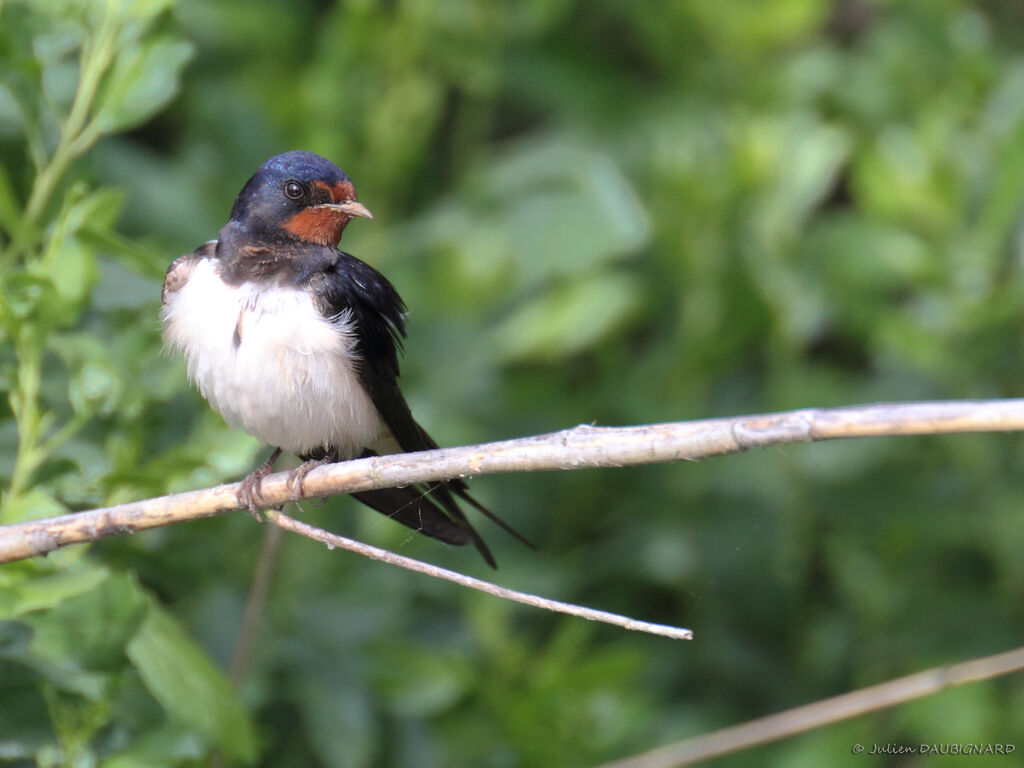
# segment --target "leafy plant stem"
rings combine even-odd
[[[17,426],[19,438],[11,481],[8,490],[8,501],[20,496],[27,486],[32,473],[39,463],[37,446],[42,419],[40,415],[38,396],[41,377],[42,347],[41,342],[33,331],[34,327],[26,325],[15,343],[15,351],[18,362],[17,390],[10,395],[10,402]]]
[[[88,116],[103,76],[113,60],[116,37],[116,22],[108,8],[94,43],[86,42],[83,46],[81,56],[81,79],[69,115],[61,131],[61,137],[53,154],[34,182],[24,214],[25,229],[30,230],[51,198],[59,182],[72,162],[92,144],[98,136],[98,131],[89,129],[87,125]]]
[[[20,229],[24,236],[21,242],[13,246],[11,258],[17,259],[36,239],[34,233],[39,219],[72,162],[95,141],[99,133],[88,120],[91,109],[103,77],[112,62],[116,47],[117,25],[115,15],[107,8],[94,42],[85,41],[80,56],[81,75],[74,100],[60,134],[60,139],[52,155],[36,176],[24,212]],[[34,471],[52,452],[82,427],[85,419],[78,414],[40,446],[44,423],[39,407],[39,387],[41,378],[44,335],[30,330],[36,326],[26,325],[15,346],[18,363],[18,391],[10,396],[11,406],[17,423],[19,438],[14,468],[8,492],[8,500],[19,497],[28,486]]]

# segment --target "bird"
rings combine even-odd
[[[240,483],[238,502],[258,517],[261,482],[284,450],[304,460],[289,476],[288,484],[301,495],[303,478],[311,469],[323,463],[384,454],[435,449],[438,445],[414,418],[399,386],[399,357],[405,336],[406,306],[395,288],[378,270],[337,247],[345,229],[354,218],[373,219],[346,173],[325,157],[297,149],[270,157],[245,183],[218,238],[173,261],[166,272],[161,298],[164,345],[183,354],[190,380],[225,421],[275,448],[267,460]],[[454,546],[472,543],[489,566],[496,567],[492,553],[459,506],[466,503],[530,546],[524,537],[471,496],[463,479],[352,493],[360,502],[423,534]]]

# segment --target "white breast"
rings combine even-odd
[[[233,426],[238,426],[265,443],[302,455],[326,446],[337,448],[344,457],[355,456],[384,429],[380,416],[358,378],[356,344],[349,312],[330,320],[323,318],[305,290],[247,283],[232,288],[218,277],[214,261],[205,259],[198,263],[185,285],[168,299],[163,311],[165,343],[184,352],[190,378],[213,407]]]

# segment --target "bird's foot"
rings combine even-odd
[[[261,486],[263,479],[272,472],[274,463],[282,451],[277,447],[266,461],[242,480],[237,495],[237,499],[242,506],[247,507],[255,519],[260,522],[266,521],[258,506],[258,502],[262,501]]]
[[[298,467],[290,472],[286,483],[286,487],[291,490],[296,500],[303,496],[304,488],[304,479],[309,472],[318,467],[335,461],[334,455],[326,455],[320,458],[310,459],[306,461]]]

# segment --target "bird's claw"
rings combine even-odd
[[[286,482],[286,487],[292,492],[295,499],[299,499],[303,496],[304,490],[304,479],[309,472],[318,467],[330,462],[330,457],[308,460],[290,472]]]
[[[280,454],[282,449],[277,448],[266,461],[242,480],[237,494],[237,498],[240,505],[248,509],[254,518],[259,522],[266,522],[266,518],[258,505],[262,500],[261,486],[264,478],[271,473],[274,463]]]
[[[240,505],[247,508],[255,519],[260,522],[266,522],[265,516],[258,505],[262,500],[261,487],[262,481],[268,472],[261,471],[263,467],[249,474],[241,483],[237,496]]]

